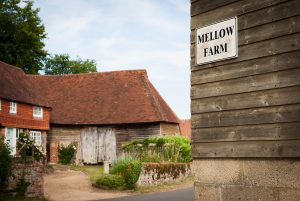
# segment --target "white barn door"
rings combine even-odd
[[[109,127],[88,127],[81,130],[81,144],[82,160],[84,163],[91,164],[95,164],[107,160],[111,163],[116,157],[116,138],[114,129]]]

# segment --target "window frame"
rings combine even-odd
[[[34,144],[37,146],[41,146],[42,144],[42,132],[40,131],[33,131],[33,130],[29,132],[30,134],[30,139],[34,140]],[[39,136],[37,135],[35,134],[39,134]]]
[[[43,118],[43,108],[39,106],[33,106],[33,117],[36,118]],[[37,113],[36,112],[36,111],[41,111]],[[40,109],[41,110],[36,110],[36,109]]]
[[[9,112],[11,114],[17,114],[17,103],[15,102],[10,101]]]

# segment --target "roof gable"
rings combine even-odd
[[[52,76],[44,75],[35,76],[27,75],[37,87],[37,89],[47,100],[52,107],[51,118],[51,123],[57,124],[88,125],[102,125],[132,123],[159,122],[172,122],[177,123],[178,119],[171,109],[158,93],[148,79],[147,74],[145,70],[132,70],[128,71],[121,71],[97,73],[91,73],[71,75]]]
[[[35,89],[34,83],[32,83],[30,79],[28,79],[22,69],[15,67],[0,61],[0,98],[2,98],[18,102],[21,102],[34,105],[44,106],[48,107],[49,106],[46,100],[41,97],[41,96]]]

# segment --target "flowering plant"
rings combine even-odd
[[[30,139],[29,133],[27,132],[23,133],[19,133],[19,137],[17,141],[17,156],[20,155],[23,162],[29,162],[33,160],[38,161],[39,161],[44,157],[46,153],[45,149],[42,145],[40,146],[36,146],[34,142],[34,140]]]

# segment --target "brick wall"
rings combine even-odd
[[[48,150],[49,152],[48,157],[48,161],[51,163],[58,163],[58,145],[60,144],[64,144],[62,145],[66,146],[73,142],[77,142],[79,145],[80,138],[80,134],[82,127],[80,126],[69,126],[65,125],[65,126],[56,125],[52,124],[47,136],[48,144]],[[79,152],[77,152],[76,157],[76,162],[80,157]]]
[[[59,159],[58,158],[58,152],[59,140],[51,140],[49,143],[49,160],[48,158],[49,163],[58,163]]]
[[[17,103],[17,114],[10,114],[9,111],[10,101],[2,99],[1,100],[0,121],[1,126],[12,127],[29,129],[44,130],[49,130],[50,112],[48,108],[43,108],[43,119],[33,118],[33,106],[28,104],[21,103]]]
[[[8,190],[15,191],[17,185],[23,174],[25,175],[25,181],[30,183],[27,189],[26,196],[29,197],[42,197],[44,193],[43,190],[43,164],[38,162],[22,164],[17,162],[16,160],[13,160],[12,167],[11,177],[9,178],[8,185]]]

